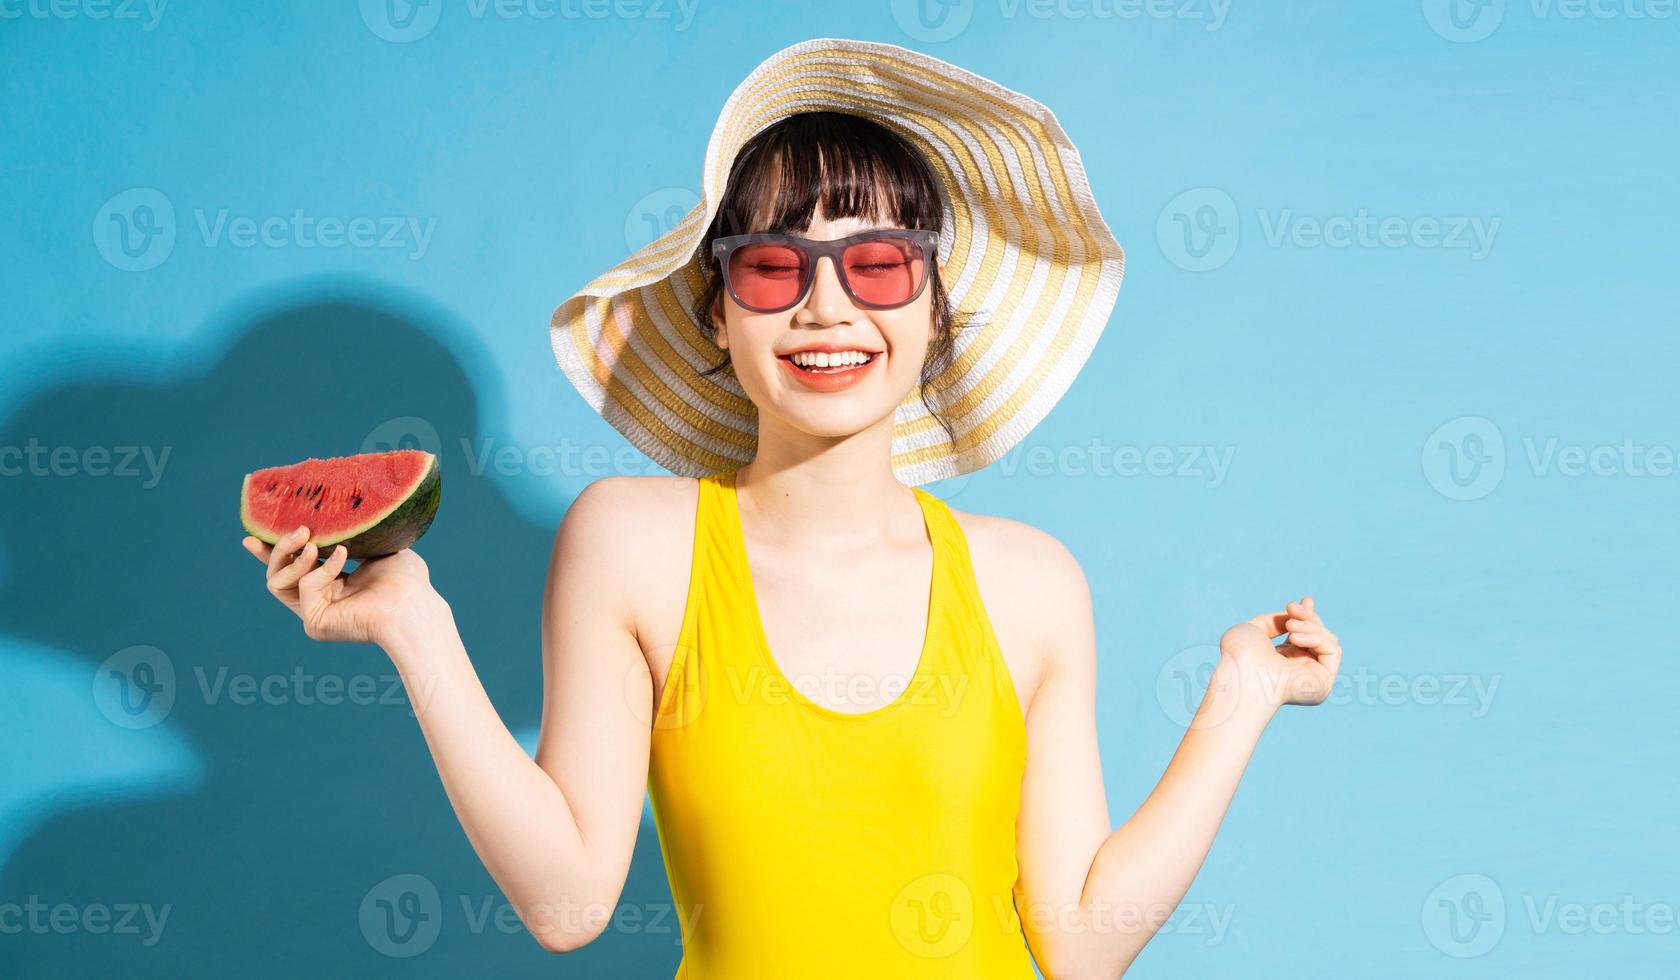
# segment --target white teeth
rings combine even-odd
[[[869,360],[870,355],[860,351],[845,351],[836,353],[816,352],[799,352],[791,355],[791,361],[803,367],[829,367],[862,364]]]

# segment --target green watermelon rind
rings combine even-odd
[[[338,544],[345,544],[349,559],[360,560],[386,556],[409,548],[427,531],[435,518],[441,500],[441,472],[436,455],[431,455],[428,468],[412,491],[388,513],[363,529],[336,536],[311,536],[321,557],[326,558]],[[293,528],[278,532],[255,525],[247,506],[251,474],[247,474],[242,485],[241,498],[241,521],[246,531],[271,546]]]

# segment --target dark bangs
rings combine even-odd
[[[942,211],[939,181],[924,157],[913,145],[885,126],[865,118],[829,111],[796,114],[765,129],[744,145],[733,166],[728,187],[712,229],[714,237],[755,232],[799,233],[809,225],[818,204],[829,219],[860,218],[911,228],[940,230]]]

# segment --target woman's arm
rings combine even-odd
[[[631,563],[636,537],[623,531],[636,523],[615,478],[592,483],[574,502],[556,534],[542,614],[544,700],[537,760],[533,761],[504,724],[482,686],[444,600],[431,588],[423,561],[412,550],[364,563],[348,576],[339,576],[345,561],[341,548],[318,566],[313,545],[287,561],[308,534],[282,539],[273,550],[247,537],[246,548],[270,563],[270,589],[299,614],[310,637],[378,642],[399,669],[448,798],[471,844],[533,936],[546,949],[560,953],[587,944],[603,930],[622,891],[640,821],[646,782],[652,687],[630,615]]]
[[[1109,830],[1094,722],[1095,644],[1088,587],[1074,558],[1057,543],[1045,560],[1052,572],[1036,584],[1053,628],[1044,639],[1045,671],[1028,716],[1028,766],[1017,836],[1022,866],[1016,902],[1031,946],[1049,980],[1120,977],[1175,909],[1201,867],[1257,741],[1279,704],[1319,702],[1327,696],[1341,655],[1336,639],[1318,619],[1310,600],[1232,627],[1221,638],[1221,658],[1191,725],[1160,781],[1137,811],[1117,829]],[[1275,648],[1270,639],[1292,628],[1291,643]]]

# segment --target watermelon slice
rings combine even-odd
[[[427,530],[435,517],[442,488],[437,458],[427,451],[409,449],[323,459],[311,458],[299,463],[257,470],[244,476],[241,501],[241,521],[248,533],[271,545],[300,526],[307,526],[323,559],[337,544],[345,544],[350,559],[362,559],[391,554],[409,547]]]

